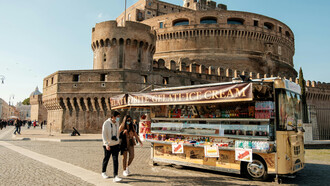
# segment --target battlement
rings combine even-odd
[[[223,10],[227,10],[227,6],[223,4],[218,4],[214,1],[210,0],[183,0],[183,7],[189,8],[195,10],[208,10],[212,9]]]
[[[248,76],[252,79],[268,78],[273,77],[279,77],[290,80],[291,82],[295,82],[297,84],[299,83],[299,79],[295,77],[276,76],[272,74],[265,74],[254,72],[246,71],[242,71],[235,69],[218,67],[214,66],[206,66],[201,64],[193,63],[188,65],[184,62],[181,61],[177,62],[172,60],[168,65],[166,65],[164,60],[161,59],[157,61],[153,61],[153,69],[155,70],[180,71],[178,72],[192,73],[201,74],[205,76],[199,76],[204,79],[207,80],[211,79],[211,76],[216,76],[225,77],[229,78],[229,79],[238,77],[239,75],[243,75]],[[306,80],[306,87],[309,88],[330,89],[330,83],[327,83],[318,81],[318,82],[314,81]]]

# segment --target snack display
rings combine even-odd
[[[143,142],[146,139],[148,139],[148,134],[151,134],[151,121],[147,114],[145,114],[141,116],[139,124],[139,132],[140,138]]]

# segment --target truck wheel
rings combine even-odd
[[[268,176],[266,164],[264,161],[258,158],[259,159],[253,159],[253,161],[245,164],[245,171],[244,171],[248,178],[254,180],[258,181],[262,181],[267,180]]]

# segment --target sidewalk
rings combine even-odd
[[[40,127],[33,128],[33,127],[29,129],[28,130],[26,126],[21,128],[21,135],[18,134],[16,135],[13,134],[13,139],[20,140],[44,141],[59,142],[64,142],[85,141],[102,141],[102,137],[100,132],[100,134],[82,134],[79,136],[70,136],[70,133],[63,133],[65,134],[57,133],[53,133],[50,135],[46,128],[41,129]],[[330,148],[330,140],[315,140],[313,141],[309,141],[305,142],[305,148],[309,149]]]
[[[330,140],[312,140],[314,141],[309,141],[305,142],[305,148],[308,149],[330,149]]]
[[[71,133],[63,133],[65,134],[57,133],[52,133],[50,134],[45,127],[42,129],[39,127],[27,129],[27,127],[26,126],[21,128],[21,134],[13,135],[12,138],[18,140],[24,140],[41,141],[62,142],[86,141],[102,141],[102,137],[100,132],[100,134],[80,134],[80,136],[71,136]]]

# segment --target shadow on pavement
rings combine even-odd
[[[215,177],[199,177],[181,176],[153,175],[147,175],[135,174],[131,176],[139,177],[143,177],[142,179],[130,178],[125,178],[126,183],[134,184],[134,182],[143,184],[150,183],[156,184],[159,183],[163,183],[167,185],[221,185],[243,185],[241,184],[236,184],[230,181],[229,180],[229,183],[227,178]],[[157,179],[165,180],[166,181],[161,181]],[[247,185],[254,185],[252,184],[244,184]]]
[[[328,185],[330,178],[329,180],[330,165],[306,163],[304,169],[297,173],[296,178],[291,179],[289,178],[282,178],[282,183],[284,184],[288,184],[307,185]]]

